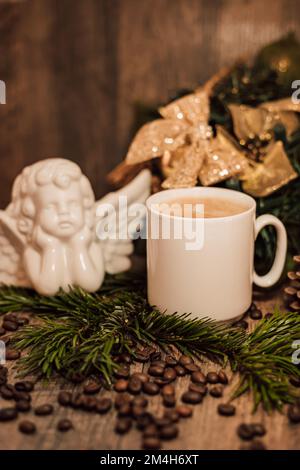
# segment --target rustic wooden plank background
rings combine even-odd
[[[291,29],[300,31],[299,1],[295,0],[275,0],[268,2],[256,0],[122,0],[0,0],[0,79],[7,83],[7,105],[0,105],[0,207],[8,203],[12,181],[24,165],[49,156],[63,156],[79,162],[93,183],[97,196],[106,191],[105,175],[124,157],[130,137],[135,102],[157,103],[168,99],[176,89],[193,86],[206,79],[220,67],[233,61],[239,57],[251,55],[263,44],[279,37]]]

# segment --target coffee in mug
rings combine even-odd
[[[247,210],[247,206],[227,198],[205,197],[207,198],[183,197],[164,202],[160,204],[159,210],[164,213],[175,216],[198,218],[197,217],[211,218],[232,216],[238,214]]]

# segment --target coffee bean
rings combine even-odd
[[[131,396],[127,393],[126,392],[124,393],[125,392],[121,393],[115,397],[115,402],[114,400],[115,408],[118,410],[123,404],[127,403],[131,403],[132,401],[132,400]]]
[[[88,395],[90,395],[95,394],[99,392],[101,388],[101,384],[95,381],[92,381],[88,383],[84,386],[84,393]]]
[[[23,392],[14,390],[14,397],[15,401],[26,401],[30,402],[31,400],[31,395],[27,392]]]
[[[300,377],[291,377],[290,380],[291,385],[298,388],[299,386],[300,388]]]
[[[12,349],[6,349],[6,354],[5,356],[8,361],[12,360],[16,360],[20,358],[20,352],[16,350]]]
[[[128,353],[124,353],[119,356],[119,358],[121,363],[130,364],[132,363],[132,358]]]
[[[132,420],[129,418],[119,418],[116,423],[115,428],[115,432],[119,434],[124,434],[128,432],[131,429],[132,425]]]
[[[149,381],[149,376],[147,374],[143,373],[135,373],[133,374],[132,374],[131,378],[135,378],[139,379],[142,383],[145,383]]]
[[[18,414],[17,410],[14,408],[3,408],[1,409],[0,410],[0,422],[9,421],[13,420],[17,418]]]
[[[190,391],[194,392],[199,393],[204,396],[206,395],[208,390],[206,385],[202,384],[198,384],[190,383],[189,386],[189,391]]]
[[[15,406],[18,411],[22,412],[26,412],[30,411],[31,407],[31,406],[30,402],[23,400],[21,400],[16,402],[16,406]]]
[[[250,311],[250,318],[254,320],[258,320],[262,318],[262,314],[261,310],[257,309]]]
[[[108,412],[111,408],[112,406],[112,402],[110,398],[104,397],[98,400],[96,404],[96,411],[100,414],[104,414]]]
[[[178,361],[173,356],[169,355],[168,354],[165,358],[165,364],[166,362],[167,366],[174,367],[177,365]]]
[[[240,438],[244,440],[250,440],[254,437],[253,430],[251,424],[247,424],[243,423],[241,424],[240,424],[237,430],[237,433]]]
[[[255,436],[259,436],[261,437],[265,435],[266,434],[266,430],[263,424],[259,423],[253,423],[251,424],[253,435]]]
[[[91,396],[85,396],[84,398],[83,405],[83,409],[86,411],[92,411],[96,410],[96,405],[97,407],[98,402],[96,398]]]
[[[246,330],[248,328],[248,324],[247,321],[243,320],[242,320],[235,322],[233,325],[234,327],[244,329]]]
[[[234,405],[230,404],[219,404],[217,409],[219,414],[223,416],[231,416],[235,415],[236,409]]]
[[[155,419],[155,423],[158,428],[161,428],[169,425],[172,424],[170,418],[163,416],[165,417],[156,417]]]
[[[152,346],[145,346],[142,350],[141,352],[144,354],[148,354],[150,358],[150,355],[156,352],[156,349]]]
[[[34,423],[30,421],[21,421],[19,424],[19,431],[25,434],[34,434],[36,431],[36,427]]]
[[[77,408],[83,407],[83,406],[85,402],[85,396],[80,393],[76,393],[73,395],[72,396],[70,404],[74,409],[79,409]]]
[[[162,388],[161,393],[165,396],[171,396],[169,395],[174,396],[175,394],[175,389],[173,385],[166,385]]]
[[[221,371],[218,372],[218,379],[219,383],[226,385],[228,384],[228,378],[225,372],[221,370]]]
[[[184,403],[192,404],[196,404],[201,403],[203,398],[201,394],[196,392],[188,391],[184,393],[181,398]]]
[[[0,327],[0,337],[6,334],[6,330],[2,327]]]
[[[149,361],[150,357],[150,355],[142,352],[139,352],[135,354],[134,359],[137,362],[141,363],[145,363]]]
[[[150,354],[150,358],[151,362],[160,361],[161,359],[161,352],[157,351],[155,351]]]
[[[170,381],[174,381],[176,379],[177,375],[177,374],[174,368],[168,367],[164,370],[163,377],[166,379]]]
[[[163,417],[168,419],[171,423],[175,423],[179,421],[179,414],[177,410],[175,409],[166,409],[164,412],[164,413]]]
[[[122,367],[117,370],[116,370],[114,374],[115,374],[116,378],[125,379],[127,379],[128,378],[130,374],[130,370],[129,367]]]
[[[132,415],[136,420],[139,417],[144,416],[146,413],[145,408],[138,406],[132,406]]]
[[[252,303],[249,308],[248,310],[249,312],[253,311],[257,309],[257,307],[255,303]]]
[[[184,366],[187,372],[191,374],[196,372],[200,370],[199,366],[195,365],[197,364],[192,363],[191,364],[187,364]]]
[[[141,395],[139,396],[137,396],[133,399],[132,404],[134,406],[139,406],[145,408],[148,406],[148,402],[147,398]]]
[[[294,405],[290,405],[288,409],[288,418],[291,423],[295,424],[300,423],[300,406],[293,404]]]
[[[5,384],[7,385],[2,385],[0,388],[0,393],[2,398],[6,400],[10,400],[14,398],[14,393],[15,391],[13,386],[9,384]]]
[[[35,411],[35,415],[40,416],[46,416],[52,414],[54,410],[52,405],[50,404],[43,404],[45,405],[41,405],[35,408],[34,413]]]
[[[135,395],[140,393],[142,388],[142,382],[137,378],[131,377],[128,384],[128,390],[130,393]]]
[[[123,403],[125,404],[121,405],[118,411],[118,417],[120,417],[131,416],[132,412],[132,408],[131,403]]]
[[[189,364],[192,364],[194,362],[192,358],[189,356],[185,355],[181,355],[178,362],[179,364],[180,365],[184,367]]]
[[[85,376],[82,373],[78,372],[73,372],[70,376],[69,378],[72,383],[77,384],[81,383],[85,380]]]
[[[144,414],[137,417],[136,420],[136,426],[138,430],[144,431],[148,426],[152,424],[153,420],[152,415],[149,413],[144,413]]]
[[[5,320],[6,321],[3,321],[2,327],[7,331],[12,332],[16,331],[18,329],[18,325],[17,322]]]
[[[21,391],[30,392],[34,390],[34,383],[30,381],[20,381],[15,383],[14,386],[17,391]]]
[[[144,430],[143,435],[144,439],[146,437],[157,437],[158,435],[158,431],[156,425],[152,423],[153,424],[149,424]]]
[[[128,386],[128,380],[123,379],[118,379],[114,385],[114,390],[117,392],[123,392],[127,390]]]
[[[150,365],[151,366],[156,366],[164,368],[166,367],[166,363],[162,360],[154,360],[156,361],[152,361]]]
[[[155,383],[151,382],[147,382],[143,384],[143,388],[144,392],[148,394],[149,395],[154,395],[158,394],[160,390],[159,386]]]
[[[68,419],[61,419],[57,424],[57,430],[61,432],[66,432],[73,428],[73,426],[72,422]]]
[[[208,383],[213,384],[217,384],[219,381],[219,377],[217,373],[213,372],[209,372],[206,376],[206,379]]]
[[[19,326],[23,326],[28,325],[30,321],[29,318],[25,317],[21,317],[17,319],[17,322]]]
[[[171,424],[170,425],[162,427],[160,430],[159,435],[160,438],[164,440],[168,440],[175,439],[178,435],[178,429],[175,425]]]
[[[16,322],[18,317],[17,313],[13,312],[12,312],[5,314],[3,318],[5,322],[6,321],[9,321]]]
[[[0,386],[2,386],[6,384],[7,382],[7,376],[3,375],[0,375]]]
[[[223,387],[220,385],[214,385],[209,391],[210,395],[216,398],[222,397],[223,393]]]
[[[175,366],[175,370],[177,374],[177,376],[181,377],[186,375],[187,371],[186,372],[185,368],[180,365],[176,365],[178,366]]]
[[[262,450],[266,450],[266,446],[265,445],[262,441],[255,439],[250,443],[249,448],[249,450],[258,451]]]
[[[177,406],[176,410],[180,418],[186,418],[191,417],[193,413],[193,409],[191,407],[184,405],[181,405]]]
[[[166,407],[174,407],[176,404],[176,400],[174,395],[167,395],[163,396],[163,405]]]
[[[192,382],[198,384],[205,384],[206,382],[206,378],[204,374],[200,371],[197,371],[192,373],[191,378]]]
[[[166,386],[164,385],[168,385],[171,381],[168,379],[164,377],[155,377],[153,380],[153,382],[159,386],[160,388]]]
[[[61,391],[58,395],[58,401],[60,405],[65,406],[69,406],[71,403],[72,396],[70,392],[66,391]]]
[[[159,377],[163,376],[164,372],[164,368],[158,365],[151,365],[148,370],[148,374],[155,377]]]
[[[142,445],[143,449],[148,450],[157,450],[161,448],[161,444],[160,440],[156,437],[152,436],[154,437],[145,437],[143,440]]]

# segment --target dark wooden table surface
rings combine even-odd
[[[65,384],[58,380],[47,384],[37,383],[33,395],[33,407],[49,402],[54,405],[55,411],[53,415],[46,417],[36,417],[31,411],[17,420],[29,419],[35,422],[38,429],[37,434],[32,436],[23,435],[18,430],[17,421],[0,423],[0,449],[99,449],[117,449],[121,450],[130,449],[139,449],[141,441],[141,434],[133,428],[128,434],[121,436],[115,434],[114,429],[116,413],[113,409],[107,415],[99,415],[60,406],[57,402],[57,395],[60,389],[73,389],[73,387]],[[236,432],[238,425],[242,422],[260,422],[266,426],[267,434],[261,439],[268,449],[300,449],[300,425],[290,425],[285,413],[275,412],[269,416],[260,409],[253,416],[251,397],[247,395],[240,398],[235,402],[237,408],[236,417],[222,417],[217,414],[217,406],[221,401],[226,401],[235,386],[236,379],[229,370],[230,383],[225,389],[224,399],[216,399],[210,396],[206,397],[202,404],[194,406],[194,412],[193,417],[179,422],[179,437],[175,440],[164,443],[163,448],[168,449],[238,449],[243,445]],[[271,311],[275,305],[282,305],[280,296],[276,292],[256,302],[264,313]],[[69,418],[73,421],[74,429],[66,433],[59,433],[56,429],[57,422],[63,418]],[[159,415],[163,410],[160,396],[150,398],[149,409]],[[178,379],[176,387],[176,395],[179,403],[182,392],[186,390],[188,379],[184,377]],[[216,370],[216,366],[208,362],[200,364],[203,371]],[[111,396],[116,392],[102,391],[99,394]],[[147,364],[135,366],[137,370],[147,369]],[[0,400],[0,407],[9,405],[7,401]],[[10,376],[12,380],[14,372],[10,364]]]

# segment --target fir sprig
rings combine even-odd
[[[229,361],[233,371],[238,372],[240,376],[240,382],[233,398],[247,392],[252,392],[255,410],[260,403],[269,411],[274,408],[280,409],[282,404],[294,402],[295,394],[289,383],[290,376],[300,377],[300,370],[291,360],[293,351],[292,346],[293,341],[300,338],[300,316],[296,313],[282,314],[276,311],[272,318],[262,320],[252,333],[248,334],[238,328],[218,323],[208,319],[194,319],[189,315],[165,315],[147,304],[143,280],[128,275],[108,277],[98,293],[90,294],[76,287],[68,293],[62,292],[53,297],[44,297],[25,289],[5,288],[0,289],[0,314],[12,311],[29,311],[37,313],[37,323],[24,327],[16,334],[14,342],[17,348],[26,351],[19,363],[19,369],[23,374],[36,373],[49,377],[58,372],[65,375],[77,370],[85,374],[100,374],[110,384],[114,370],[119,366],[115,361],[116,354],[127,352],[134,357],[139,347],[150,344],[158,346],[165,351],[174,348],[200,358],[206,357],[220,363]]]

